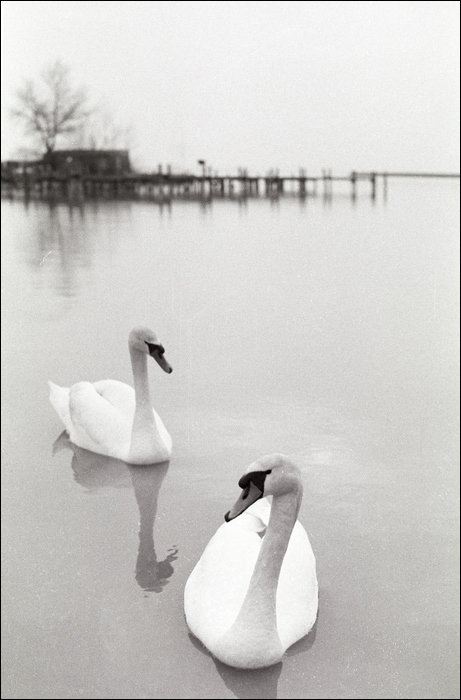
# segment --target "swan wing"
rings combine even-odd
[[[184,597],[184,604],[186,619],[190,629],[207,647],[222,636],[230,628],[237,616],[244,600],[261,546],[261,539],[257,533],[258,522],[256,517],[245,513],[238,518],[222,525],[211,539],[186,583]]]
[[[116,380],[101,380],[92,384],[100,395],[119,411],[121,415],[124,415],[132,421],[135,411],[136,406],[135,391],[130,385]],[[160,417],[154,409],[152,409],[156,426],[161,439],[167,450],[171,452],[172,446],[172,439]]]
[[[95,385],[89,382],[79,382],[71,387],[69,394],[69,410],[72,427],[70,434],[71,441],[82,448],[121,459],[126,459],[129,452],[133,416],[122,411],[97,391]]]
[[[135,392],[133,387],[123,382],[117,380],[107,379],[98,381],[93,383],[94,388],[102,397],[123,414],[127,414],[133,418],[136,404],[135,399]]]
[[[318,606],[318,587],[316,573],[316,564],[314,554],[306,532],[300,522],[296,521],[281,568],[277,590],[276,604],[277,626],[279,636],[283,645],[286,649],[307,634],[315,623]]]

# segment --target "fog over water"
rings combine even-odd
[[[4,646],[3,669],[4,698],[459,698],[457,657],[458,613],[458,362],[457,358],[459,181],[391,181],[386,201],[380,188],[374,203],[364,187],[355,203],[338,187],[332,199],[304,198],[156,202],[96,201],[70,207],[64,203],[2,201],[3,395]],[[304,498],[299,517],[308,533],[317,559],[320,599],[318,620],[311,634],[289,650],[282,664],[256,673],[237,671],[216,662],[189,633],[183,615],[183,588],[192,568],[238,495],[238,480],[252,459],[272,451],[284,452],[299,464],[303,474]],[[141,469],[71,446],[48,400],[48,378],[61,385],[110,377],[132,383],[127,341],[129,330],[137,323],[149,324],[158,334],[175,371],[169,376],[150,363],[149,380],[155,407],[174,439],[171,463]]]
[[[126,133],[115,146],[130,148],[134,166],[152,171],[160,164],[196,172],[199,158],[222,174],[234,174],[240,167],[262,176],[271,168],[279,168],[284,175],[296,174],[301,166],[316,176],[326,167],[343,176],[353,170],[366,171],[459,172],[459,3],[454,1],[394,2],[302,2],[164,1],[160,2],[30,1],[2,1],[2,161],[33,145],[10,115],[15,93],[24,79],[38,80],[41,72],[59,58],[71,68],[72,84],[86,89],[90,105],[100,108],[109,125]],[[59,141],[58,147],[79,147],[78,134]]]

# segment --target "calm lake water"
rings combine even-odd
[[[324,198],[198,202],[91,202],[82,207],[2,201],[3,317],[3,698],[458,698],[458,386],[457,337],[459,185],[457,181],[391,181],[386,201],[361,195],[354,204],[345,193]],[[289,650],[282,664],[260,671],[238,671],[215,661],[189,633],[183,615],[183,588],[193,566],[239,493],[238,480],[252,459],[275,450],[291,456],[302,468],[305,488],[300,517],[316,553],[320,593],[319,616],[312,633]],[[168,466],[135,467],[71,447],[49,402],[47,379],[63,385],[109,377],[132,383],[127,341],[129,330],[140,322],[156,330],[175,372],[166,376],[152,361],[149,378],[154,404],[173,437],[173,456]]]

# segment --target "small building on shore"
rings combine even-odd
[[[101,177],[121,176],[132,173],[128,150],[70,149],[72,150],[58,150],[45,154],[41,160],[11,160],[2,162],[1,166],[2,181],[14,180],[25,177],[36,178],[54,176],[62,178],[75,177]]]
[[[43,158],[41,162],[44,171],[61,176],[117,176],[132,173],[128,150],[107,150],[85,149],[72,149],[70,150],[56,150],[46,154]]]

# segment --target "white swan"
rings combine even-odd
[[[164,349],[154,332],[144,327],[136,327],[129,333],[129,347],[135,388],[116,380],[103,380],[95,382],[79,382],[68,388],[59,386],[50,381],[50,401],[64,424],[71,441],[79,447],[133,464],[149,464],[167,461],[171,454],[172,440],[161,419],[152,407],[150,398],[147,371],[147,356],[151,355],[165,372],[171,373],[172,369],[164,356]]]
[[[208,544],[185,585],[184,604],[186,620],[191,631],[217,659],[233,667],[249,669],[269,666],[280,662],[286,649],[307,634],[315,623],[318,606],[318,590],[315,559],[307,534],[297,519],[302,497],[301,471],[282,454],[263,456],[251,464],[238,484],[245,490],[225,518],[227,522],[219,528]],[[263,496],[273,495],[272,506]]]

